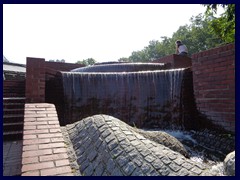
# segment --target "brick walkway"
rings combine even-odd
[[[70,167],[68,158],[67,151],[61,131],[56,111],[55,106],[51,104],[41,103],[39,104],[25,104],[24,127],[23,139],[22,168],[22,176],[47,176],[51,175],[72,176],[72,170]]]
[[[22,158],[21,160],[22,150],[22,141],[5,141],[7,142],[3,142],[3,175],[6,176],[14,176],[21,175],[21,164]]]

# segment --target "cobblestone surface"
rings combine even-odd
[[[192,161],[181,154],[172,150],[165,146],[157,143],[148,139],[136,132],[127,124],[113,117],[105,115],[96,115],[84,119],[71,125],[67,125],[66,128],[72,143],[73,148],[75,152],[75,159],[79,166],[79,174],[90,176],[170,176],[185,176],[218,175],[210,171],[211,167]]]
[[[161,131],[156,132],[146,131],[140,129],[129,127],[134,131],[140,134],[146,138],[151,140],[155,142],[163,145],[166,146],[174,151],[176,151],[180,153],[186,157],[189,158],[189,155],[187,151],[181,142],[174,137],[170,135],[165,132]]]

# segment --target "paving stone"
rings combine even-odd
[[[134,131],[134,129],[123,122],[112,117],[103,115],[97,115],[90,118],[85,118],[84,122],[80,121],[71,130],[71,135],[69,134],[71,140],[77,157],[76,161],[80,167],[80,171],[83,175],[104,176],[114,176],[118,175],[137,176],[147,175],[152,176],[176,176],[199,175],[208,174],[209,170],[207,166],[202,166],[198,163],[193,163],[192,160],[188,159],[166,147],[165,146],[151,141]],[[81,131],[77,130],[81,129]]]
[[[136,167],[134,164],[135,163],[129,162],[125,165],[124,165],[123,169],[124,173],[128,176],[130,176]]]

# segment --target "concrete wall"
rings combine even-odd
[[[222,127],[226,130],[233,132],[235,132],[235,44],[229,44],[222,46],[205,51],[197,53],[192,55],[192,62],[193,80],[194,92],[196,103],[197,108],[199,112],[211,120],[211,122]]]

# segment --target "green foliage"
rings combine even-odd
[[[150,41],[148,45],[141,50],[137,51],[133,51],[130,57],[126,58],[121,58],[117,61],[122,62],[147,62],[175,53],[175,40],[181,40],[188,48],[190,57],[194,53],[216,47],[222,44],[226,43],[235,42],[235,4],[204,4],[207,8],[205,14],[206,15],[200,14],[190,19],[190,25],[186,25],[180,26],[178,30],[174,32],[171,38],[165,36],[161,36],[161,41],[155,40]],[[225,11],[218,19],[213,15],[217,13],[218,6],[223,7]]]
[[[83,64],[87,66],[92,65],[94,65],[96,62],[96,60],[92,58],[89,58],[81,61],[80,60],[75,63],[79,64]]]
[[[207,10],[206,10],[205,14],[207,17],[212,16],[214,17],[210,24],[211,32],[215,34],[219,37],[226,43],[234,42],[235,40],[235,4],[208,4],[203,6],[207,6]],[[217,13],[217,10],[219,6],[221,6],[224,8],[225,12],[219,18],[215,18],[214,15],[215,14]]]

